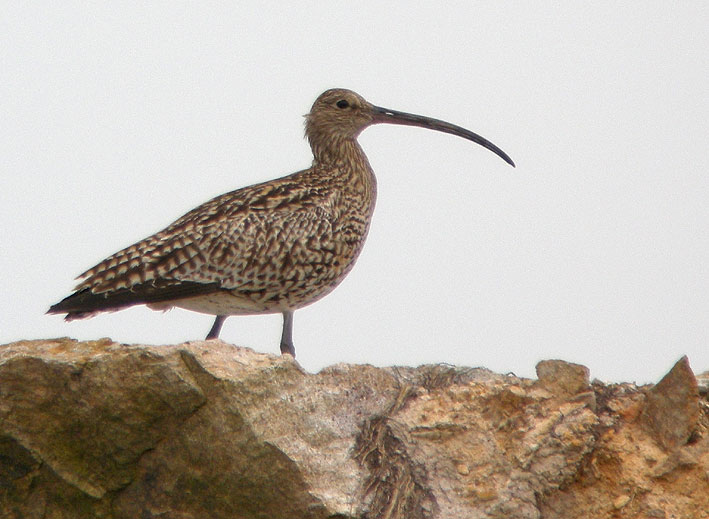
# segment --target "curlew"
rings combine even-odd
[[[226,317],[232,315],[279,313],[284,315],[280,351],[295,356],[292,334],[294,311],[318,300],[333,290],[351,270],[365,242],[376,200],[376,179],[367,158],[357,141],[358,135],[370,125],[384,123],[417,126],[451,134],[470,140],[492,151],[514,167],[512,159],[488,140],[464,128],[436,119],[374,106],[353,91],[332,88],[319,96],[306,117],[305,132],[314,156],[312,167],[284,177],[239,189],[219,196],[190,211],[163,230],[114,254],[79,276],[75,292],[50,308],[48,313],[66,313],[65,320],[86,318],[105,311],[114,311],[141,304],[158,311],[176,307],[217,316],[206,339],[217,338]]]

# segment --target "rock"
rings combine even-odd
[[[0,347],[0,517],[11,519],[69,518],[74,519],[192,518],[433,519],[442,518],[577,519],[622,513],[624,517],[645,517],[663,510],[667,517],[698,517],[709,508],[706,474],[709,469],[709,410],[702,406],[690,444],[667,456],[655,443],[650,426],[633,411],[644,398],[644,390],[630,384],[590,386],[586,368],[553,360],[541,365],[540,382],[495,374],[487,370],[438,365],[415,368],[376,368],[371,366],[335,365],[316,374],[305,373],[291,357],[266,355],[212,340],[171,346],[120,345],[108,340],[87,342],[61,339],[17,342]]]
[[[618,510],[624,507],[630,502],[631,498],[631,496],[627,495],[619,495],[613,502],[613,508],[617,510]]]
[[[709,398],[709,371],[706,371],[696,376],[698,387],[699,393],[706,398]]]
[[[595,408],[595,395],[591,388],[589,380],[589,370],[584,366],[559,360],[542,360],[536,366],[536,370],[540,385],[554,395],[561,398],[567,398],[574,397],[578,401],[584,402],[592,408]]]
[[[666,457],[656,466],[652,472],[652,477],[659,478],[665,477],[675,471],[676,469],[684,467],[691,467],[698,464],[698,460],[695,454],[689,449],[677,449]]]
[[[677,362],[661,381],[650,389],[647,393],[647,399],[640,418],[645,422],[656,440],[666,449],[670,450],[676,447],[686,444],[692,434],[696,429],[699,416],[699,395],[697,383],[686,356]]]

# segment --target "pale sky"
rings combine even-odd
[[[0,342],[66,336],[83,340],[107,337],[126,343],[168,344],[204,338],[214,318],[177,309],[164,314],[139,307],[70,324],[43,312],[72,291],[74,277],[114,252],[160,230],[187,211],[218,194],[309,167],[312,156],[303,135],[303,116],[321,91],[335,86],[353,89],[376,105],[445,119],[483,135],[507,152],[518,164],[515,170],[484,148],[452,136],[414,128],[380,125],[366,130],[359,139],[378,177],[379,195],[370,235],[357,265],[342,285],[326,298],[295,313],[294,338],[299,361],[309,372],[337,362],[403,365],[443,362],[531,376],[539,359],[559,358],[589,366],[592,376],[607,381],[655,382],[685,353],[696,373],[709,369],[709,176],[706,170],[709,135],[709,8],[708,2],[366,2],[222,3],[68,2],[0,5],[0,191],[2,296],[0,300]],[[221,334],[224,341],[278,354],[281,315],[228,318]]]

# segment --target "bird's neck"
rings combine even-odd
[[[319,172],[319,176],[329,177],[334,184],[339,184],[343,190],[348,191],[356,195],[362,203],[368,206],[367,212],[373,212],[377,191],[376,178],[367,158],[355,138],[350,139],[311,142],[311,147],[314,155],[313,168]]]
[[[310,130],[307,134],[314,158],[315,163],[330,164],[336,163],[351,156],[365,156],[359,145],[355,137],[343,137],[334,133],[320,133]]]

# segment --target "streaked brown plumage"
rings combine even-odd
[[[295,355],[292,338],[292,317],[295,310],[316,301],[334,289],[353,267],[366,238],[376,199],[376,179],[367,159],[356,139],[361,131],[372,124],[383,123],[414,125],[454,134],[483,145],[514,166],[512,160],[492,143],[469,131],[442,121],[373,106],[356,93],[343,89],[333,89],[320,94],[306,118],[306,133],[315,159],[310,168],[285,177],[239,189],[215,198],[189,212],[165,229],[113,255],[82,274],[74,293],[50,308],[48,313],[66,313],[66,320],[90,317],[100,312],[117,310],[143,303],[154,309],[182,308],[218,316],[207,338],[217,338],[225,316],[282,312],[284,319],[281,352]]]

